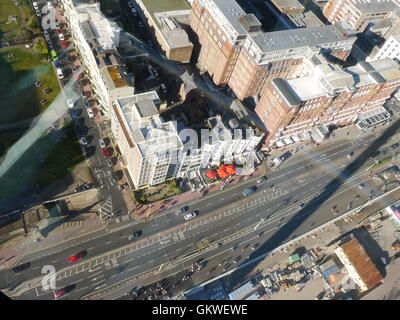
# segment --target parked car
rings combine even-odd
[[[44,31],[43,32],[45,38],[49,38],[49,34],[46,30]]]
[[[109,167],[113,167],[113,163],[111,159],[107,159],[107,161],[106,162]]]
[[[165,94],[167,93],[167,89],[165,85],[165,84],[162,83],[160,86],[162,92]]]
[[[60,40],[63,41],[65,40],[64,35],[61,33],[58,34]]]
[[[61,69],[62,68],[56,68],[56,71],[59,79],[63,79],[64,77],[63,73]]]
[[[69,46],[69,42],[67,41],[61,41],[61,45],[63,48],[67,48]]]
[[[35,10],[36,15],[39,17],[41,17],[41,12],[39,10]]]
[[[139,236],[143,233],[142,232],[141,230],[138,230],[136,231],[132,234],[128,236],[128,240],[133,240],[139,237],[141,237]]]
[[[184,218],[185,220],[189,220],[195,218],[198,214],[199,212],[196,210],[190,213],[185,215]]]
[[[88,143],[85,137],[81,137],[79,141],[80,141],[80,143],[84,146],[88,145]]]
[[[104,139],[103,140],[102,138],[98,140],[99,144],[102,149],[107,147],[106,146]]]
[[[88,107],[87,112],[90,118],[94,118],[94,114],[91,108],[89,108]]]
[[[189,207],[187,206],[185,206],[175,211],[176,216],[177,215],[180,215],[188,211]]]
[[[304,203],[300,203],[298,206],[299,209],[302,209],[303,208],[305,204]]]
[[[51,9],[49,10],[53,9],[53,7],[51,1],[47,1],[47,5],[48,9]]]
[[[40,9],[39,8],[37,2],[32,2],[33,8],[36,10]]]
[[[74,107],[74,103],[72,99],[67,99],[67,102],[66,100],[67,105],[69,108],[73,108]]]
[[[359,190],[360,189],[363,189],[364,187],[364,183],[362,183],[358,185]]]
[[[111,157],[110,153],[109,153],[107,148],[103,148],[102,150],[101,148],[101,151],[104,157],[105,158],[107,159]]]

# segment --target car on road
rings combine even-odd
[[[87,112],[90,118],[94,118],[94,114],[91,108],[89,108],[88,107]]]
[[[67,105],[69,108],[73,108],[74,107],[74,103],[72,99],[67,99],[67,102],[66,100]]]
[[[88,143],[85,137],[81,137],[79,141],[83,146],[89,145],[88,144]]]
[[[106,145],[104,139],[103,140],[102,138],[98,140],[99,144],[101,148],[106,148]]]
[[[255,192],[256,191],[256,187],[254,186],[249,188],[248,188],[243,191],[243,196],[247,196]]]
[[[257,249],[258,245],[257,243],[251,246],[251,250],[254,251]]]
[[[56,298],[64,296],[66,294],[66,290],[62,289],[58,289],[60,290],[55,290],[54,293],[54,298]]]
[[[101,151],[104,157],[105,158],[107,159],[111,157],[111,156],[107,148],[103,148],[102,150],[101,148]]]
[[[241,259],[240,255],[239,257],[236,257],[233,261],[233,263],[237,264],[240,260]]]
[[[69,257],[68,260],[69,263],[74,263],[84,258],[85,255],[84,252],[80,252],[76,254]]]
[[[138,230],[136,231],[130,235],[128,236],[128,240],[132,240],[137,238],[141,236],[142,232],[141,230]]]
[[[265,156],[263,152],[259,151],[257,151],[257,154],[261,161],[265,159]]]
[[[302,209],[303,208],[305,204],[304,203],[300,203],[298,206],[299,209]]]
[[[185,206],[175,211],[176,216],[177,215],[180,215],[188,211],[189,207],[187,206]]]
[[[190,213],[185,215],[184,218],[185,220],[189,220],[195,218],[198,214],[199,212],[196,210]]]
[[[17,273],[27,269],[31,266],[31,263],[29,262],[26,263],[18,265],[12,269],[15,273]]]
[[[365,183],[362,183],[358,185],[359,190],[360,189],[363,189],[365,185],[363,184]]]
[[[350,152],[347,156],[348,160],[349,159],[353,156],[354,152]]]
[[[260,184],[266,181],[267,180],[266,176],[263,176],[255,181],[259,184]]]

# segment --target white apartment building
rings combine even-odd
[[[388,38],[380,49],[372,57],[368,57],[366,60],[367,62],[377,60],[388,58],[399,61],[400,57],[400,34],[395,34],[397,35],[392,35]]]
[[[109,108],[111,100],[117,96],[134,93],[134,88],[119,59],[117,49],[119,45],[120,35],[120,28],[113,22],[108,21],[101,13],[99,3],[92,3],[75,5],[72,0],[63,0],[63,6],[65,13],[65,17],[69,24],[73,41],[82,58],[84,65],[88,70],[91,84],[95,90],[96,98],[100,105],[102,112],[106,119],[109,118]]]

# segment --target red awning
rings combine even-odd
[[[236,174],[236,170],[234,166],[232,165],[227,165],[226,168],[226,172],[231,175]]]
[[[218,171],[217,172],[220,178],[224,178],[228,176],[229,174],[224,170],[220,168],[216,170]]]

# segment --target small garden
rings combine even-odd
[[[168,180],[161,184],[144,189],[138,190],[133,192],[134,198],[138,203],[143,204],[150,204],[162,200],[169,198],[182,193],[182,191],[179,187],[176,180]]]

